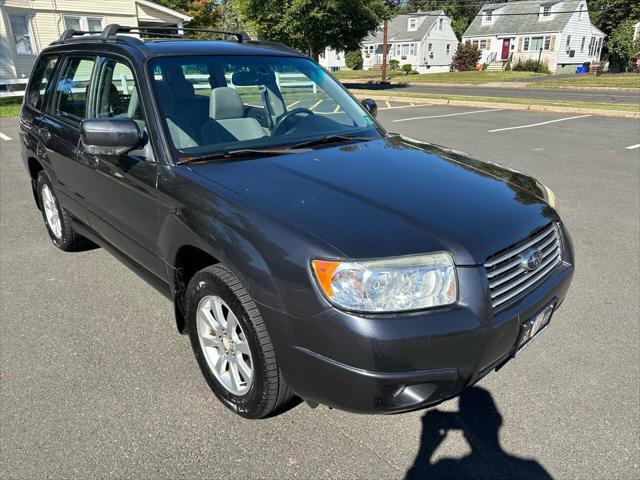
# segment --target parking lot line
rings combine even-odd
[[[1,132],[0,133],[0,139],[4,140],[5,141],[10,141],[13,139],[7,135]]]
[[[640,148],[640,144],[637,144],[633,145],[626,147],[626,149],[631,150],[637,149]]]
[[[447,114],[427,116],[415,117],[410,118],[398,119],[393,121],[394,123],[401,122],[426,119],[439,118],[456,116],[482,113],[493,112],[501,111],[503,109],[488,109],[486,110],[480,110]]]
[[[492,133],[505,131],[519,129],[529,128],[560,122],[582,118],[591,117],[591,115],[582,115],[578,116],[575,116],[562,118],[548,121],[531,124],[511,127],[500,128],[498,129],[488,130],[488,133]]]
[[[298,104],[299,102],[300,104],[300,100],[297,100],[291,103],[291,104],[287,106],[288,109]]]
[[[309,110],[313,110],[320,105],[323,101],[323,99],[321,99],[309,107]]]

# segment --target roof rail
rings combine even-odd
[[[103,30],[100,37],[105,40],[114,35],[121,33],[129,33],[148,34],[156,37],[173,38],[185,38],[185,32],[212,33],[222,35],[235,36],[239,43],[251,41],[250,35],[243,31],[236,31],[216,29],[204,29],[173,26],[151,27],[122,26],[117,24],[109,24]]]
[[[96,34],[100,32],[93,32],[85,31],[70,29],[66,29],[55,43],[63,43],[67,40],[75,36],[81,36],[87,34],[92,34],[90,33]]]

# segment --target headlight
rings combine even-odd
[[[344,309],[362,312],[392,312],[413,310],[453,304],[457,299],[457,282],[454,264],[451,255],[445,252],[429,254],[376,260],[356,261],[335,261],[315,259],[311,262],[317,284],[330,302]]]

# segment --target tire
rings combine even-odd
[[[37,193],[40,207],[47,231],[52,242],[55,246],[64,251],[74,251],[86,248],[90,243],[86,239],[75,232],[72,227],[70,219],[67,213],[60,205],[58,201],[49,178],[44,171],[40,171],[37,178]]]
[[[217,264],[197,272],[190,281],[186,293],[186,315],[188,332],[194,353],[203,375],[212,391],[224,405],[242,417],[253,419],[264,418],[278,412],[293,396],[282,377],[271,340],[258,309],[238,278],[225,266]]]

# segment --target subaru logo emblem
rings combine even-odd
[[[534,270],[538,268],[542,262],[542,252],[537,249],[533,249],[528,251],[522,255],[521,267],[525,270],[530,271]]]

